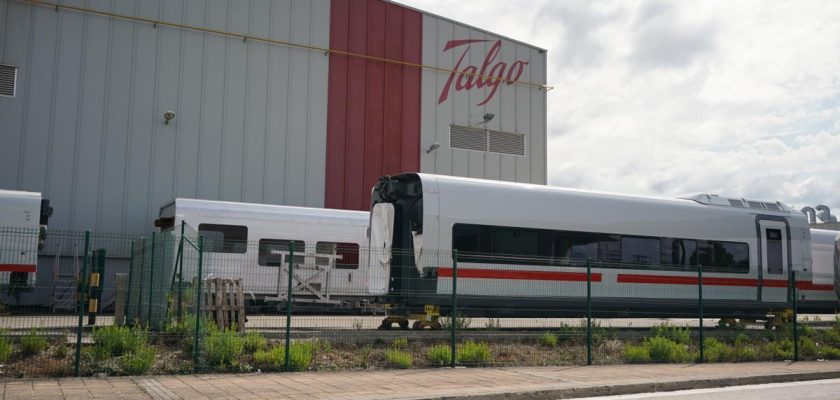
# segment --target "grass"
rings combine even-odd
[[[236,331],[228,328],[223,331],[216,330],[210,333],[204,341],[204,350],[206,359],[209,364],[213,366],[222,367],[233,365],[238,359],[243,350],[244,346],[243,340]]]
[[[393,349],[387,350],[385,354],[388,365],[396,368],[403,369],[407,369],[412,366],[413,360],[411,353],[397,349]]]
[[[451,360],[451,347],[448,345],[442,345],[435,345],[431,347],[426,351],[427,358],[431,364],[437,366],[441,366],[449,364]]]
[[[623,356],[625,362],[630,363],[646,363],[651,361],[649,349],[643,345],[635,345],[629,344],[624,347]]]
[[[393,343],[393,347],[396,349],[403,349],[407,347],[408,347],[408,339],[406,338],[396,338]]]
[[[558,343],[558,336],[549,332],[544,332],[539,338],[539,343],[546,347],[552,348],[556,347]]]
[[[26,335],[20,339],[21,350],[23,354],[28,355],[34,355],[39,354],[47,349],[49,346],[47,339],[40,335],[33,329]]]
[[[254,361],[256,366],[268,371],[279,371],[285,369],[285,346],[281,345],[277,345],[269,349],[257,350],[254,354]],[[311,363],[314,355],[314,346],[309,343],[293,343],[290,347],[290,371],[305,371]]]
[[[686,327],[680,328],[682,327],[673,326],[666,324],[656,326],[651,329],[651,336],[666,338],[674,342],[685,345],[690,344],[690,329]]]
[[[124,372],[129,375],[142,375],[148,373],[151,368],[154,364],[156,353],[155,347],[144,345],[136,349],[132,352],[120,358],[119,365]]]
[[[4,363],[10,359],[13,349],[12,343],[8,340],[6,335],[6,331],[0,329],[0,363]]]
[[[626,345],[623,354],[625,361],[629,363],[652,362],[668,362],[677,363],[690,362],[696,357],[688,350],[687,346],[665,337],[659,336],[645,338],[641,345]]]
[[[483,364],[489,362],[491,358],[491,352],[488,344],[484,342],[478,342],[468,341],[457,347],[457,358],[458,362],[470,364]]]
[[[243,340],[243,348],[245,352],[250,353],[254,353],[255,351],[264,349],[268,347],[268,343],[266,339],[262,334],[255,332],[248,332],[245,336]]]
[[[101,360],[110,357],[122,356],[127,353],[135,353],[142,347],[148,344],[148,334],[145,329],[138,327],[131,328],[123,326],[107,326],[94,329],[93,336],[95,345],[93,349],[93,354],[96,359]]]

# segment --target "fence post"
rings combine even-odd
[[[791,269],[789,276],[791,291],[792,295],[791,297],[792,301],[793,323],[794,349],[794,361],[799,361],[799,341],[798,320],[797,299],[796,276],[796,271]]]
[[[587,265],[587,333],[587,365],[592,365],[592,340],[591,317],[591,262],[589,258],[587,258],[586,267]]]
[[[80,377],[80,363],[82,339],[82,331],[87,289],[87,271],[89,260],[90,236],[90,231],[86,231],[84,247],[82,272],[80,277],[78,294],[79,298],[78,305],[78,318],[76,344],[74,366],[74,373],[76,377]]]
[[[196,372],[199,367],[199,346],[200,324],[203,316],[201,312],[202,290],[202,278],[203,256],[203,235],[198,237],[198,265],[196,279],[195,310],[194,313],[196,319],[193,342],[193,367]]]
[[[156,236],[155,232],[152,232],[152,239],[150,260],[149,279],[148,300],[149,304],[148,307],[146,324],[150,327],[152,318],[153,288],[154,271],[155,261],[155,242]]]
[[[292,286],[295,245],[295,241],[293,239],[290,243],[290,248],[288,264],[287,293],[286,317],[285,340],[285,362],[284,371],[288,372],[290,369],[290,335],[291,323],[292,301]]]
[[[184,241],[185,223],[186,222],[182,221],[181,226],[181,235],[180,235],[178,252],[179,256],[179,263],[176,267],[178,276],[177,307],[177,315],[178,321],[182,321],[183,317],[182,308],[182,299],[183,277],[184,249]]]
[[[703,363],[705,359],[704,354],[704,320],[703,287],[703,282],[702,265],[698,265],[698,291],[699,313],[699,359],[700,363]]]
[[[454,249],[452,253],[452,284],[451,305],[450,328],[450,346],[451,348],[450,367],[455,369],[457,357],[457,343],[456,339],[457,321],[457,268],[458,250]]]
[[[131,299],[131,292],[132,280],[134,261],[135,243],[133,239],[131,242],[130,250],[129,265],[128,282],[125,307],[126,324],[128,324],[129,317],[128,319]]]

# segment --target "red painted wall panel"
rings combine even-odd
[[[331,53],[329,73],[326,182],[325,207],[333,208],[368,210],[370,189],[382,175],[419,170],[420,104],[420,68]],[[378,0],[332,0],[331,9],[330,45],[332,49],[421,64],[422,15],[418,12]]]

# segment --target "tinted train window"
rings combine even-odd
[[[291,249],[292,240],[268,239],[261,239],[259,243],[258,264],[262,266],[281,266],[284,259],[288,257]],[[303,241],[297,240],[294,241],[295,249],[294,261],[296,265],[305,263],[305,246]]]
[[[660,259],[660,242],[658,238],[652,238],[625,236],[621,238],[621,262],[639,265],[654,265],[659,263]]]
[[[533,258],[540,256],[540,233],[536,230],[498,227],[494,229],[493,238],[493,253],[497,255],[509,255]]]
[[[594,234],[567,232],[557,232],[555,236],[555,256],[561,258],[566,258],[580,260],[584,260],[588,258],[593,260],[597,259],[598,236]]]
[[[767,265],[768,273],[775,274],[780,274],[784,273],[783,263],[782,238],[781,230],[777,229],[766,229],[767,243]]]
[[[602,262],[612,262],[616,263],[621,261],[622,252],[621,251],[621,236],[617,235],[601,235],[598,250],[598,260]]]
[[[483,253],[485,254],[490,253],[491,232],[491,228],[487,226],[457,224],[453,226],[453,249],[459,251],[459,260],[465,262],[486,262],[487,257],[478,255]]]
[[[316,245],[316,264],[323,266],[331,266],[330,258],[335,257],[335,268],[340,269],[357,269],[359,266],[359,246],[355,243],[344,243],[318,242]]]
[[[730,242],[714,242],[714,268],[707,269],[718,272],[739,273],[745,273],[749,272],[749,249],[747,244]]]
[[[667,238],[663,238],[661,242],[661,264],[674,266],[678,269],[692,270],[694,265],[693,266],[691,257],[696,253],[696,242],[693,240]]]
[[[245,253],[247,250],[247,227],[234,225],[210,224],[200,224],[198,230],[200,235],[204,235],[204,248],[206,252],[229,253]]]
[[[696,243],[697,248],[690,258],[691,265],[699,265],[703,266],[705,271],[709,267],[714,265],[713,251],[713,247],[712,242],[703,240],[697,240]]]

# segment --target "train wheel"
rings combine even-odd
[[[409,321],[407,320],[403,320],[399,322],[400,329],[405,330],[407,330],[409,326]]]
[[[412,325],[412,329],[417,330],[421,330],[424,328],[422,323],[420,322],[422,321],[415,321]]]
[[[442,326],[440,322],[439,321],[435,321],[432,325],[432,329],[435,330],[441,330],[442,328]]]

